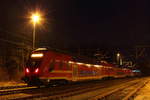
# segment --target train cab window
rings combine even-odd
[[[28,60],[26,64],[27,67],[33,67],[31,68],[39,67],[41,62],[42,61],[32,60]]]
[[[49,71],[50,71],[54,70],[55,63],[55,59],[52,59],[50,62]]]

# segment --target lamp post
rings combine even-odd
[[[120,64],[120,53],[117,53],[117,59],[116,57],[117,61],[117,64],[121,65]]]
[[[35,26],[36,24],[34,22],[33,27],[33,41],[32,46],[34,50],[35,47]]]
[[[40,14],[37,12],[35,13],[33,13],[31,17],[31,20],[33,24],[33,41],[32,48],[35,49],[35,38],[36,34],[35,36],[36,32],[36,24],[38,24],[40,22],[41,18]]]
[[[122,65],[123,65],[123,59],[121,54],[119,53],[117,53],[117,58],[116,56],[117,62],[117,64]]]

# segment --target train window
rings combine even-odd
[[[38,67],[40,65],[41,61],[32,60],[28,60],[26,64],[27,67]]]
[[[55,63],[55,59],[53,59],[50,61],[50,65],[49,70],[50,71],[54,70]]]

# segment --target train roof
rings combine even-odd
[[[68,52],[57,49],[53,48],[38,48],[32,52],[44,51],[42,52],[46,51],[50,51],[64,54],[72,57],[73,61],[78,62],[87,63],[94,64],[98,64],[97,60],[95,58],[87,57],[82,55],[78,55],[73,53]]]
[[[120,68],[120,66],[118,66],[118,65],[106,62],[99,62],[96,58],[86,57],[88,56],[79,55],[68,52],[53,48],[38,48],[32,52],[44,51],[47,52],[45,51],[50,51],[63,54],[69,56],[71,56],[74,62],[78,62],[91,64],[100,65],[109,66],[116,67]],[[121,68],[123,68],[122,66]]]
[[[51,51],[61,53],[70,55],[69,54],[71,53],[57,49],[53,48],[48,47],[50,48],[38,48],[34,50],[33,51],[33,52],[40,51]]]
[[[38,48],[33,51],[45,51],[49,49],[46,48]]]

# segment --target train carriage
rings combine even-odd
[[[34,51],[33,51],[25,67],[25,74],[24,78],[23,78],[26,83],[34,85],[49,84],[63,83],[70,82],[78,81],[91,80],[100,79],[106,77],[117,77],[115,78],[122,77],[130,76],[132,75],[132,71],[129,69],[125,69],[116,67],[115,65],[103,63],[104,64],[91,63],[89,59],[87,63],[82,60],[78,60],[74,59],[76,57],[66,53],[62,53],[58,51],[45,49],[38,49]]]

